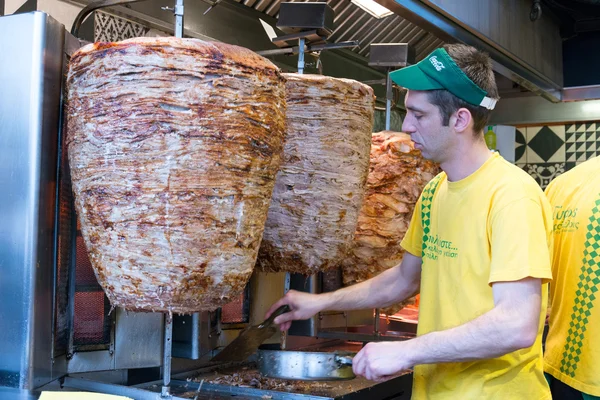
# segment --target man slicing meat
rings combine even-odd
[[[394,83],[409,89],[405,102],[407,113],[403,126],[425,158],[439,163],[443,171],[427,185],[416,205],[409,229],[401,245],[407,252],[401,264],[365,282],[333,292],[315,295],[293,291],[274,304],[267,314],[286,303],[293,310],[275,319],[283,331],[289,329],[292,320],[306,319],[323,310],[344,310],[383,307],[402,301],[420,291],[418,338],[399,342],[369,343],[354,358],[353,367],[355,374],[374,380],[384,380],[414,366],[413,399],[550,399],[550,391],[543,374],[541,339],[547,301],[547,282],[551,279],[550,256],[552,241],[552,217],[550,207],[537,183],[524,172],[487,149],[482,132],[498,97],[497,89],[489,57],[466,45],[447,45],[436,50],[416,65],[392,72]]]

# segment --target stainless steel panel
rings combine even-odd
[[[540,97],[534,96],[529,96],[525,97],[520,97],[501,99],[498,103],[491,117],[491,124],[506,125],[536,124],[543,123],[552,123],[596,121],[600,119],[600,100],[595,100],[574,102],[552,103]]]
[[[563,101],[572,101],[589,100],[593,100],[600,99],[600,85],[591,85],[589,86],[565,87],[562,92],[563,94]]]
[[[162,365],[163,337],[163,315],[159,313],[142,313],[126,312],[118,308],[116,312],[114,349],[79,352],[75,352],[67,362],[68,374],[118,369],[156,367]]]
[[[200,358],[200,336],[201,332],[200,317],[200,313],[195,313],[191,315],[173,315],[173,324],[174,332],[172,346],[172,353],[174,357],[179,357],[183,358],[196,359]]]
[[[321,293],[321,275],[319,274],[308,276],[293,273],[295,274],[290,274],[290,289],[312,293]],[[306,320],[294,321],[288,331],[290,335],[311,336],[316,336],[318,327],[318,315]]]
[[[162,362],[164,323],[163,314],[159,313],[144,313],[126,312],[121,309],[117,309],[116,313],[115,352],[115,368],[119,369],[130,368],[142,368],[160,366]]]
[[[111,370],[115,368],[115,361],[114,363],[115,353],[108,350],[103,350],[101,351],[75,352],[70,360],[68,360],[68,372],[69,374]]]
[[[173,357],[186,358],[196,360],[209,353],[218,346],[219,333],[219,327],[214,324],[211,325],[211,315],[208,311],[189,315],[174,315],[173,320],[173,344],[172,353]]]
[[[0,333],[0,385],[29,389],[40,386],[51,379],[52,371],[51,353],[52,349],[52,318],[53,296],[55,191],[56,183],[62,61],[64,34],[64,27],[43,12],[0,17],[0,46],[2,53],[0,60],[0,180],[0,213],[3,218],[0,228],[0,260],[2,273],[0,280],[0,319],[2,326]]]

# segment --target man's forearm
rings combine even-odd
[[[369,280],[333,292],[322,294],[324,303],[323,311],[330,310],[353,310],[384,307],[400,302],[412,296],[418,292],[419,286],[419,279],[411,274],[403,274],[400,267],[394,267]]]
[[[523,319],[515,318],[513,313],[500,307],[496,307],[487,313],[467,323],[451,329],[426,334],[410,341],[410,356],[413,365],[450,362],[463,362],[484,359],[495,358],[514,351],[533,345],[537,335],[537,331],[531,323],[527,324]]]

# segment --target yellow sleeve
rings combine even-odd
[[[544,192],[548,200],[552,203],[552,200],[554,192],[554,188],[556,180],[554,180],[550,182],[550,183],[546,188]]]
[[[417,202],[415,206],[413,214],[407,231],[401,243],[401,247],[411,254],[418,257],[422,257],[422,252],[423,232],[421,216],[421,209],[422,195]]]
[[[534,199],[527,197],[509,203],[492,216],[491,229],[491,246],[492,258],[489,284],[504,281],[516,281],[528,277],[539,278],[546,282],[552,280],[550,249],[552,237],[551,235],[552,221],[546,221],[548,212],[544,212],[543,205]]]

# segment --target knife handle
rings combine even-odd
[[[268,319],[263,322],[260,326],[261,327],[269,326],[273,324],[274,319],[278,316],[288,312],[291,311],[290,307],[287,305],[283,305],[274,311]]]

